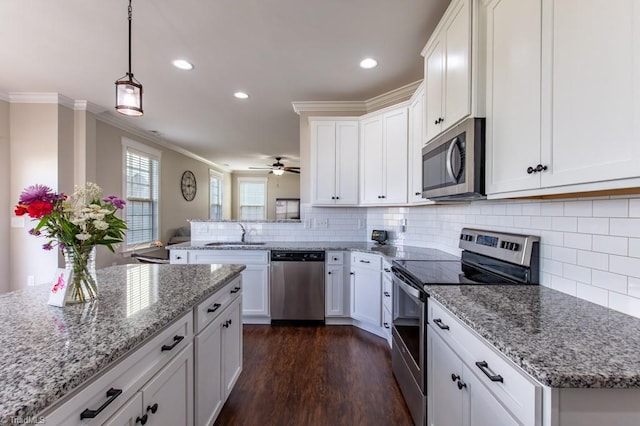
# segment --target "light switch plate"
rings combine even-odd
[[[14,228],[24,228],[25,226],[25,218],[23,217],[12,217],[11,220],[11,227]]]

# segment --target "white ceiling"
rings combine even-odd
[[[144,86],[144,116],[140,118],[123,117],[129,124],[146,131],[158,131],[161,138],[209,160],[236,170],[274,163],[274,156],[283,156],[285,165],[299,165],[299,118],[292,109],[291,101],[363,101],[422,78],[423,68],[420,52],[450,0],[133,0],[133,74]],[[112,113],[115,93],[114,82],[127,72],[127,0],[0,0],[0,92],[57,92],[75,100],[86,100]],[[374,70],[361,70],[357,64],[367,55],[376,58],[380,64]],[[177,58],[188,59],[196,68],[187,72],[173,68],[171,61]],[[239,101],[231,95],[239,89],[250,94],[249,101]]]

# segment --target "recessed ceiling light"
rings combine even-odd
[[[194,68],[193,64],[183,59],[177,59],[172,62],[175,67],[180,69],[183,70],[191,70]]]
[[[360,63],[360,67],[364,69],[369,69],[373,68],[377,66],[377,62],[375,59],[371,58],[364,58]]]
[[[248,94],[244,92],[239,91],[234,93],[234,97],[238,98],[239,99],[248,99],[249,97],[249,95]]]

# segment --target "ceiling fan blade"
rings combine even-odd
[[[288,170],[286,169],[284,170],[291,173],[300,174],[300,171],[296,170]]]

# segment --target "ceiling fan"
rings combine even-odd
[[[256,167],[249,167],[249,169],[260,170],[270,170],[269,173],[273,173],[274,175],[279,176],[287,172],[299,174],[300,172],[300,167],[290,167],[286,166],[280,161],[283,157],[275,157],[276,162],[271,165],[271,167],[262,168]]]

